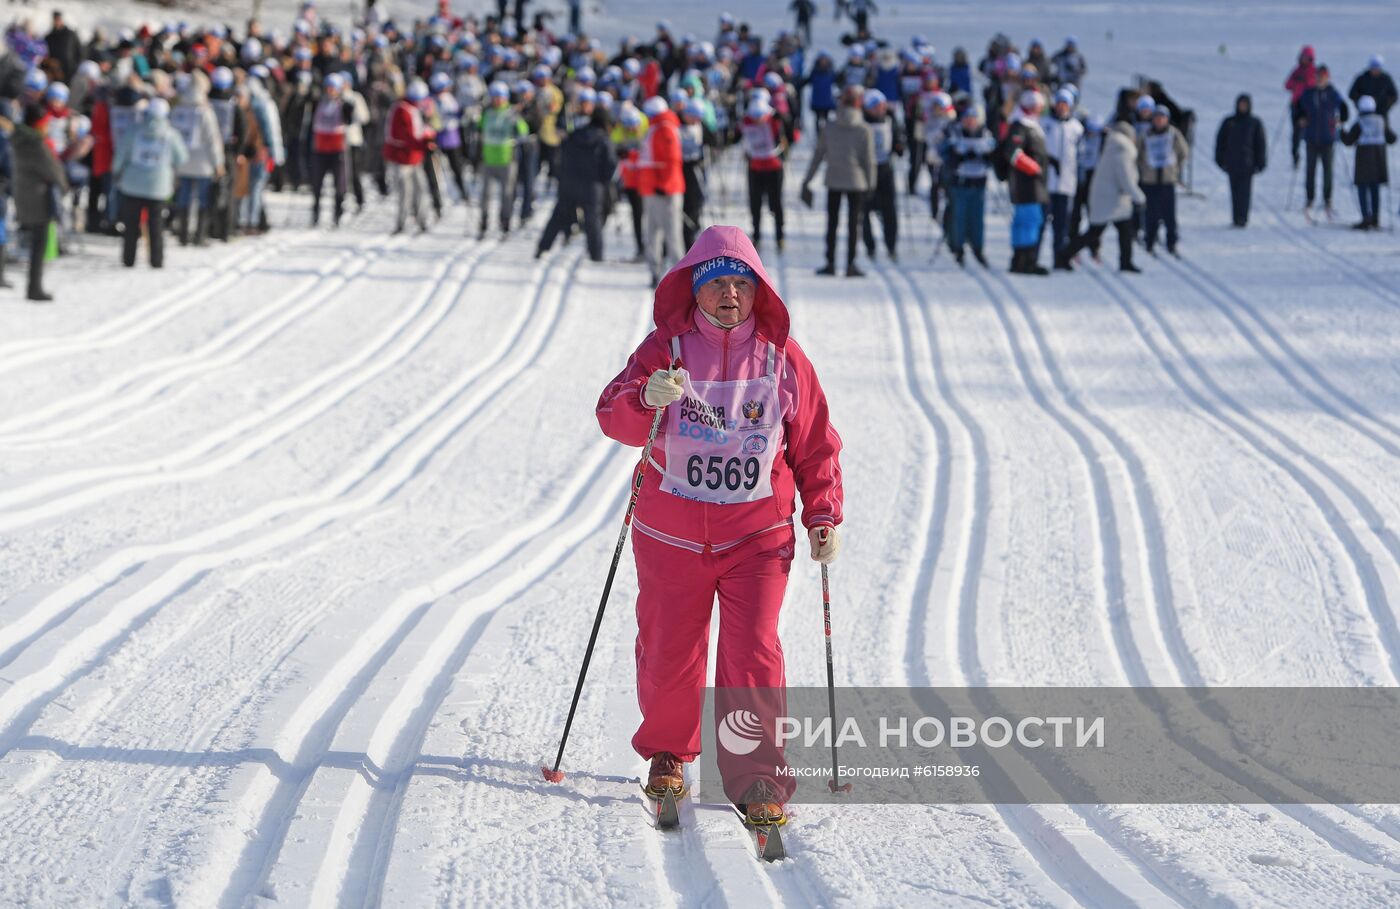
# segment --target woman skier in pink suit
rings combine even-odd
[[[812,559],[826,563],[835,558],[840,543],[834,528],[842,521],[841,445],[813,366],[789,334],[789,316],[748,237],[738,227],[713,226],[702,232],[686,256],[660,281],[654,296],[654,329],[603,393],[595,411],[605,435],[627,445],[644,446],[657,408],[666,408],[635,513],[632,539],[638,574],[637,688],[643,720],[631,744],[650,765],[648,793],[684,792],[683,766],[700,752],[708,630],[716,595],[720,611],[716,688],[783,690],[786,678],[777,622],[794,550],[794,492],[800,491]],[[720,753],[726,791],[754,823],[781,823],[795,781],[774,773],[774,763],[751,759],[740,767]]]

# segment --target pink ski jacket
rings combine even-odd
[[[644,446],[655,411],[644,404],[641,394],[650,374],[671,364],[671,338],[680,336],[685,370],[697,381],[720,381],[758,378],[766,373],[768,343],[776,347],[784,439],[783,455],[775,459],[771,480],[774,496],[749,503],[717,505],[687,500],[662,490],[657,466],[665,464],[663,420],[634,516],[635,530],[663,542],[695,552],[721,552],[766,533],[790,527],[795,509],[795,491],[802,492],[804,528],[841,524],[843,496],[839,455],[842,441],[830,421],[827,402],[810,361],[789,334],[789,316],[747,235],[738,227],[712,226],[700,234],[691,250],[659,283],[654,297],[654,329],[631,356],[624,370],[606,386],[595,411],[604,434],[629,446]],[[746,322],[728,331],[713,326],[698,310],[691,288],[691,266],[719,256],[736,257],[753,268],[758,284],[752,315]]]

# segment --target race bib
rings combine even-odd
[[[165,143],[164,139],[142,135],[136,138],[133,145],[132,160],[139,166],[146,168],[155,168],[160,166],[164,157]]]
[[[235,109],[235,102],[231,99],[218,99],[211,102],[219,127],[221,138],[225,144],[230,143],[233,137],[233,132]]]
[[[882,164],[887,162],[891,154],[893,137],[892,127],[888,118],[882,118],[879,122],[867,124],[871,127],[873,136],[876,162]]]
[[[200,135],[199,124],[201,111],[198,107],[181,105],[174,108],[170,114],[170,123],[179,133],[189,151],[193,152],[197,150],[199,146]]]
[[[1172,134],[1169,130],[1162,133],[1149,133],[1144,141],[1148,164],[1151,168],[1158,169],[1172,168],[1177,163],[1172,140]]]
[[[1381,114],[1367,114],[1360,117],[1359,145],[1385,145],[1384,135],[1385,124]]]
[[[770,121],[758,121],[751,123],[744,123],[741,127],[741,134],[744,141],[745,150],[750,158],[764,160],[774,158],[778,152]]]
[[[768,374],[752,380],[693,382],[686,375],[681,399],[669,406],[665,442],[666,464],[660,480],[664,491],[684,499],[722,505],[757,501],[772,496],[771,475],[775,459],[783,443],[781,408],[775,371],[775,347],[768,345]],[[678,339],[673,339],[673,349],[679,350]]]

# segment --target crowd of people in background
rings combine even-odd
[[[360,20],[343,28],[306,1],[288,29],[179,22],[80,37],[56,11],[46,36],[21,21],[8,28],[0,78],[0,204],[10,197],[29,252],[28,299],[48,301],[42,270],[80,232],[120,235],[123,264],[134,266],[143,233],[152,267],[163,267],[167,231],[186,247],[269,231],[267,192],[308,193],[311,225],[333,228],[363,209],[371,192],[393,199],[393,231],[428,231],[454,204],[476,206],[475,236],[509,236],[551,200],[534,245],[537,257],[578,230],[592,259],[603,260],[606,222],[620,216],[654,282],[681,257],[705,224],[724,156],[742,157],[752,238],[785,249],[785,188],[793,148],[812,145],[798,198],[814,206],[813,182],[821,173],[826,189],[825,261],[818,274],[862,276],[858,256],[898,258],[903,195],[928,199],[927,210],[953,260],[988,266],[985,223],[989,192],[1011,212],[1011,272],[1045,276],[1041,250],[1048,240],[1052,268],[1070,271],[1086,249],[1098,260],[1101,237],[1112,224],[1117,234],[1120,270],[1135,273],[1134,247],[1178,255],[1177,194],[1192,154],[1195,118],[1153,81],[1120,90],[1113,110],[1095,116],[1080,103],[1088,65],[1073,35],[1054,49],[1035,39],[1022,48],[998,33],[975,65],[963,47],[944,60],[922,35],[889,41],[872,35],[875,2],[848,0],[835,9],[853,23],[839,54],[809,47],[815,3],[792,1],[797,27],[766,40],[726,12],[713,36],[679,35],[663,20],[649,39],[609,48],[580,31],[578,4],[570,4],[570,33],[554,34],[547,13],[525,22],[525,3],[482,18],[454,14],[449,0],[413,23],[386,18],[371,0]],[[1319,168],[1323,209],[1332,216],[1333,144],[1354,145],[1362,230],[1377,228],[1396,87],[1376,56],[1350,89],[1356,119],[1307,46],[1289,80],[1293,164],[1306,166],[1307,212],[1313,211]],[[1251,181],[1267,164],[1266,132],[1243,94],[1218,131],[1214,161],[1228,173],[1235,226],[1248,223]],[[845,208],[846,235],[840,264],[837,244]]]

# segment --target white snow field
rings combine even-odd
[[[678,835],[647,829],[635,790],[631,553],[625,555],[566,757],[563,785],[545,782],[620,521],[635,452],[601,437],[591,408],[649,325],[649,292],[618,218],[609,226],[609,263],[588,263],[578,241],[531,260],[545,210],[507,242],[468,240],[459,208],[425,237],[389,238],[389,207],[379,202],[338,231],[308,229],[305,196],[274,198],[274,233],[201,252],[170,246],[166,271],[122,270],[105,240],[53,267],[51,307],[0,296],[0,904],[18,906],[493,905],[834,906],[1000,905],[1381,906],[1400,902],[1400,815],[1393,806],[800,806],[786,832],[791,860],[763,866],[727,807],[701,804]],[[1283,80],[1300,43],[1314,42],[1344,90],[1372,50],[1400,56],[1395,10],[1382,3],[890,3],[875,24],[895,41],[921,31],[947,56],[960,43],[977,58],[993,30],[1052,45],[1076,32],[1090,61],[1085,100],[1097,112],[1133,73],[1148,72],[1201,118],[1195,183],[1206,199],[1181,199],[1184,262],[1148,259],[1130,280],[1091,264],[1049,279],[1007,276],[1007,212],[989,215],[990,272],[935,261],[924,202],[909,201],[898,268],[880,258],[864,281],[817,278],[823,216],[800,206],[789,174],[789,249],[761,248],[826,389],[845,444],[846,545],[831,574],[838,685],[1396,685],[1400,667],[1400,242],[1389,230],[1359,236],[1284,213],[1291,174],[1279,132]],[[1209,161],[1216,126],[1245,89],[1275,141],[1248,231],[1230,231],[1225,181]],[[824,684],[818,571],[798,558],[782,625],[790,685]],[[710,34],[716,8],[609,2],[602,35],[647,34],[660,11],[680,30]],[[709,216],[748,227],[733,154]],[[1339,158],[1339,224],[1357,215]],[[786,4],[768,3],[750,21],[771,34]],[[837,46],[825,3],[816,43]],[[88,2],[73,17],[112,14]]]

